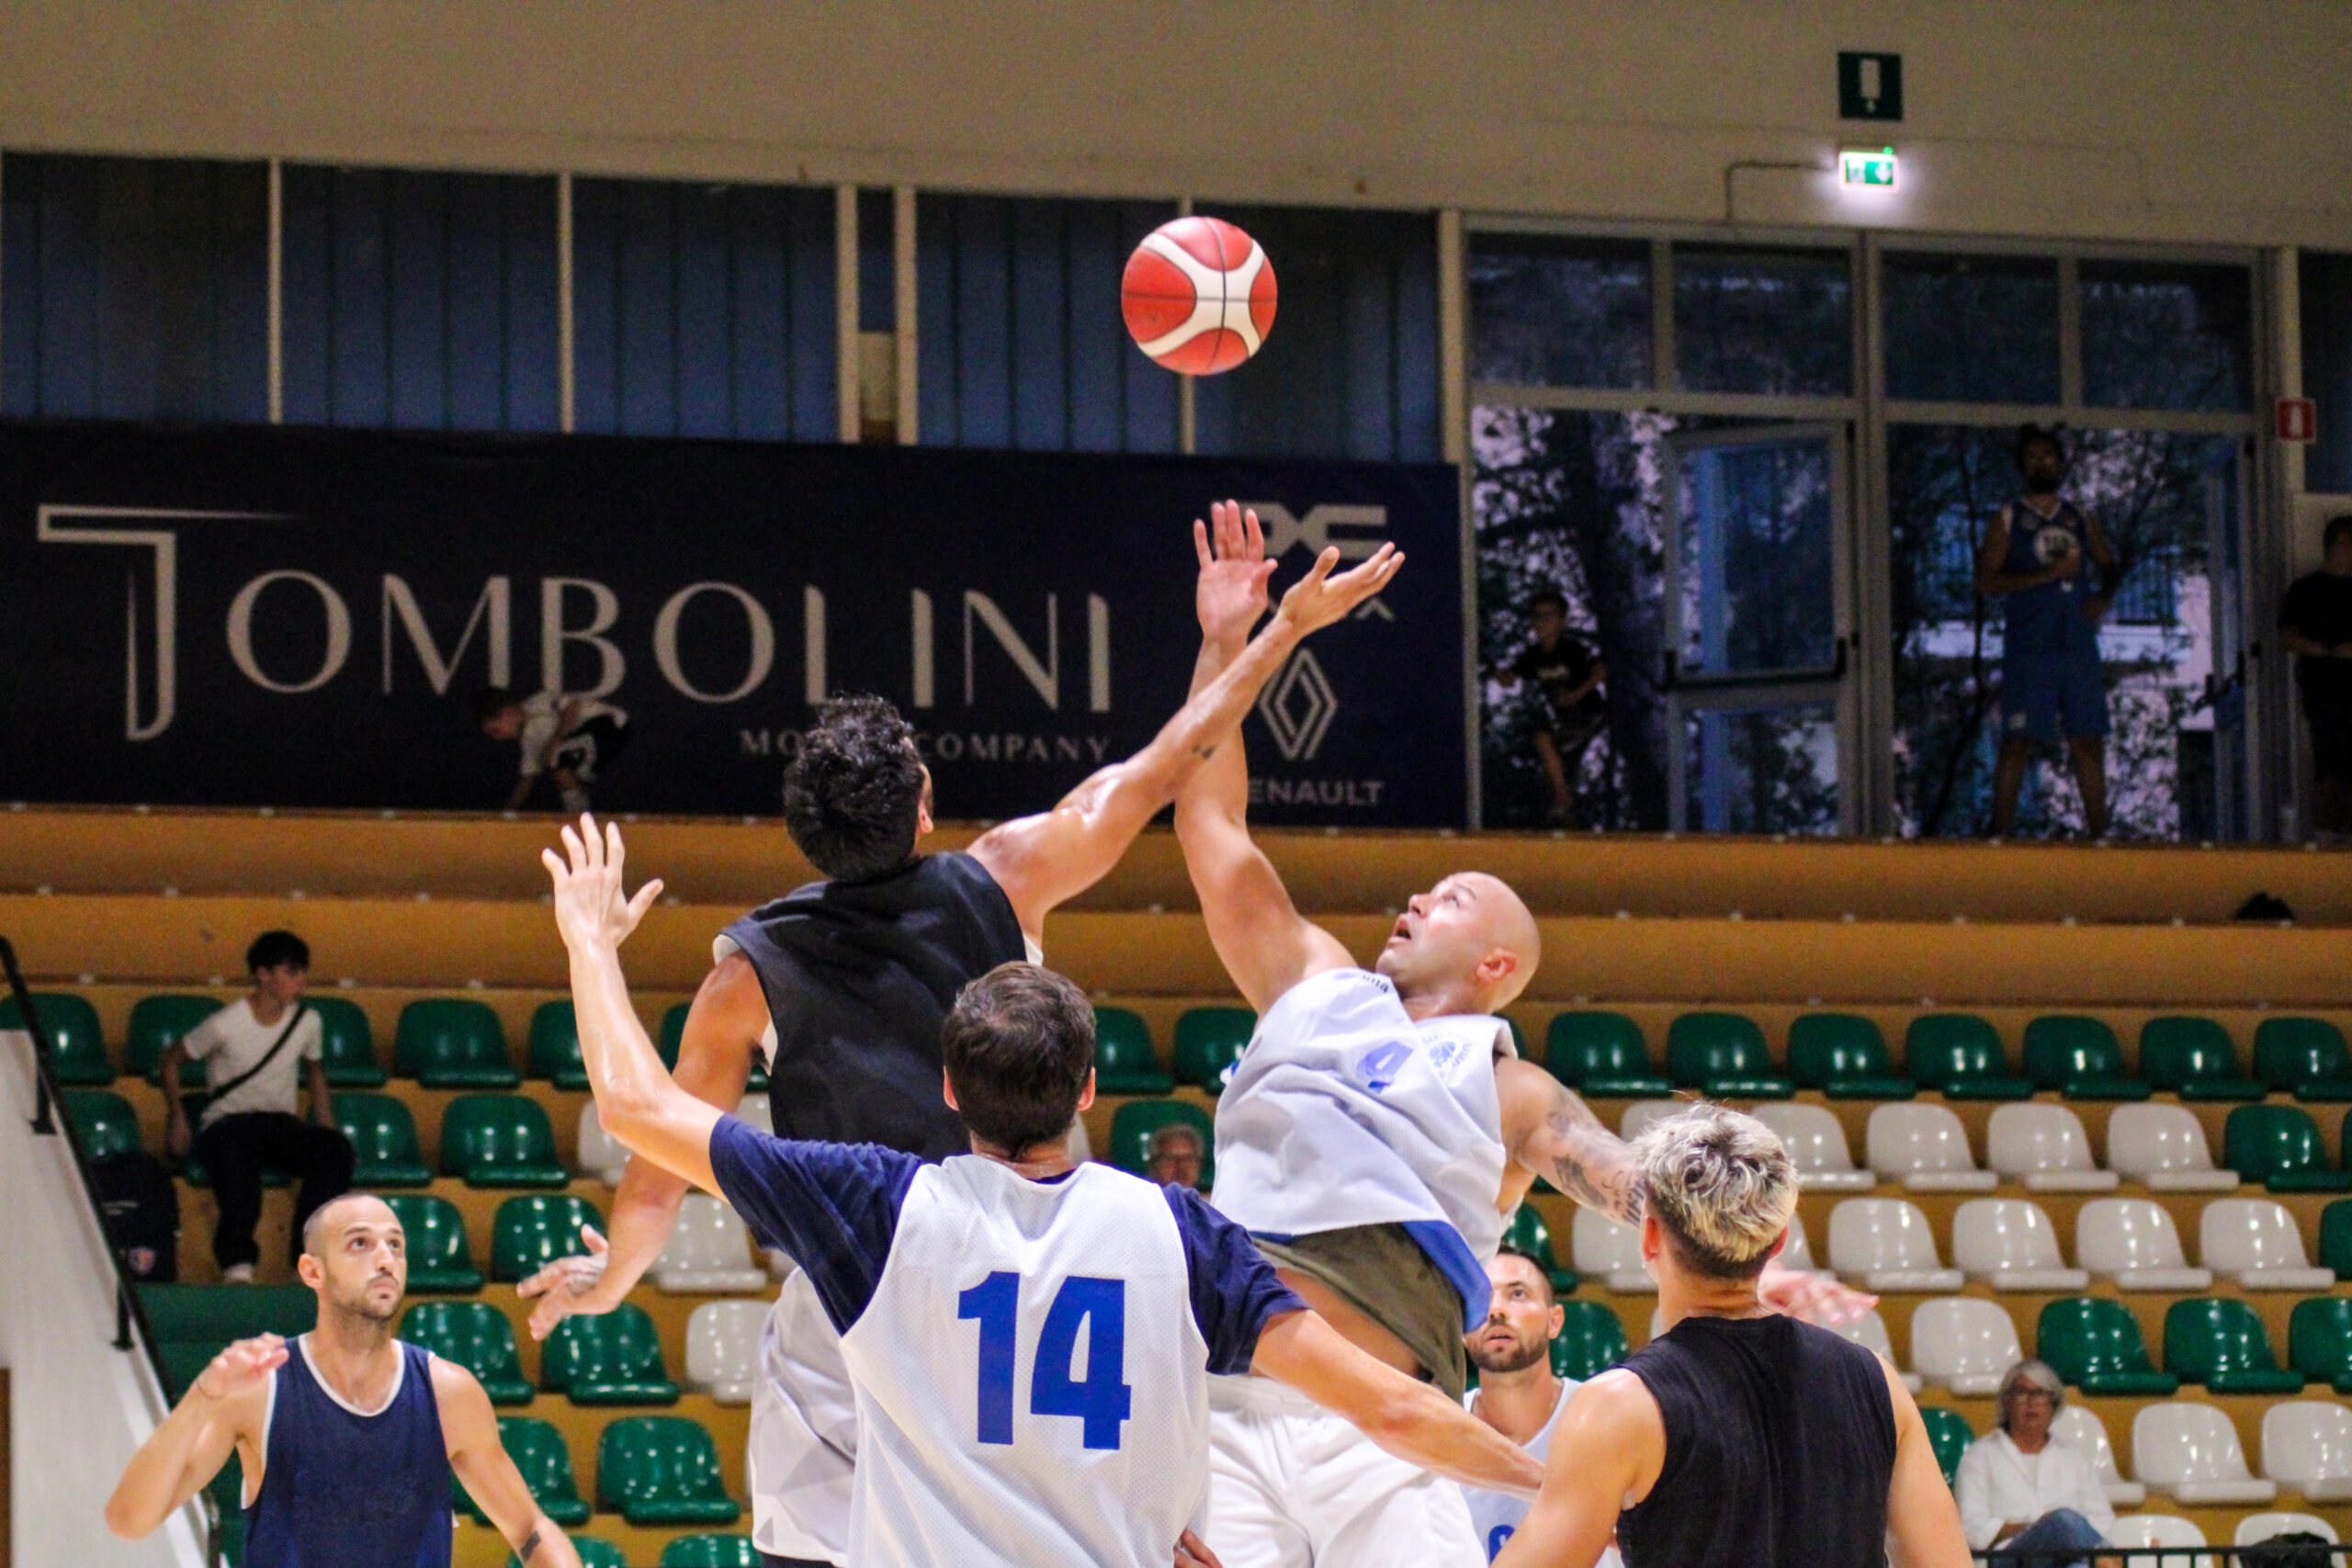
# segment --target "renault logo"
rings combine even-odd
[[[1303,647],[1295,652],[1279,677],[1263,690],[1256,708],[1286,761],[1314,759],[1337,712],[1337,696],[1311,650]]]

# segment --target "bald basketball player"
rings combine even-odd
[[[1238,738],[1209,758],[1177,795],[1176,828],[1214,945],[1239,992],[1260,1014],[1259,1029],[1217,1107],[1216,1206],[1244,1225],[1287,1284],[1359,1348],[1460,1399],[1467,1381],[1464,1335],[1485,1318],[1491,1291],[1484,1265],[1497,1254],[1505,1221],[1541,1174],[1579,1202],[1633,1224],[1643,1216],[1639,1181],[1627,1146],[1547,1071],[1517,1059],[1510,1032],[1495,1015],[1523,991],[1542,957],[1538,924],[1510,886],[1484,872],[1457,873],[1409,899],[1371,972],[1359,967],[1337,939],[1303,918],[1246,828],[1247,765]],[[1275,1384],[1246,1376],[1212,1379],[1213,1486],[1205,1540],[1228,1568],[1385,1568],[1434,1563],[1476,1568],[1486,1560],[1459,1490],[1383,1453]],[[1198,597],[1204,637],[1195,690],[1216,681],[1266,607],[1263,541],[1255,515],[1227,504],[1214,513],[1215,566],[1204,566]],[[1868,1298],[1778,1269],[1762,1285],[1780,1309],[1847,1315]]]
[[[452,1551],[451,1478],[453,1472],[526,1568],[580,1568],[575,1548],[541,1511],[502,1443],[491,1402],[472,1372],[392,1337],[406,1282],[405,1237],[399,1219],[379,1198],[350,1193],[320,1206],[304,1225],[298,1273],[319,1296],[317,1326],[291,1344],[273,1334],[236,1342],[213,1359],[130,1461],[105,1510],[109,1529],[127,1540],[144,1537],[216,1477],[233,1451],[243,1464],[246,1568],[448,1568]]]

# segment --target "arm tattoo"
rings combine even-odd
[[[529,1563],[541,1544],[542,1537],[540,1529],[535,1525],[517,1550],[516,1555],[519,1561],[526,1564]]]
[[[1548,1169],[1543,1172],[1566,1195],[1624,1224],[1638,1226],[1645,1211],[1643,1195],[1634,1167],[1629,1145],[1607,1128],[1577,1095],[1561,1087],[1546,1120],[1554,1145]]]

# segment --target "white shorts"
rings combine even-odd
[[[1272,1379],[1244,1376],[1210,1378],[1211,1480],[1205,1540],[1227,1568],[1483,1568],[1485,1561],[1459,1486],[1387,1454],[1346,1421]]]
[[[746,1476],[752,1503],[754,1545],[769,1556],[846,1563],[858,1433],[854,1397],[839,1337],[806,1272],[796,1269],[784,1281],[778,1301],[763,1326],[752,1404]]]

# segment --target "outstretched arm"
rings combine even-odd
[[[583,814],[577,827],[566,823],[561,831],[564,855],[547,849],[541,857],[553,880],[556,919],[570,956],[571,988],[583,1061],[604,1127],[616,1141],[663,1168],[714,1194],[719,1191],[708,1154],[711,1134],[722,1112],[682,1089],[671,1078],[630,1004],[617,950],[662,889],[659,879],[649,881],[632,899],[622,893],[625,852],[618,828]]]
[[[242,1438],[260,1433],[271,1377],[289,1354],[281,1337],[267,1334],[232,1344],[216,1356],[132,1457],[104,1510],[108,1529],[122,1539],[142,1539],[215,1478]]]
[[[1664,1424],[1654,1397],[1633,1373],[1617,1371],[1603,1372],[1577,1389],[1559,1418],[1541,1492],[1495,1562],[1497,1568],[1591,1568],[1614,1534],[1621,1509],[1647,1493],[1664,1466]]]
[[[1528,1453],[1430,1386],[1385,1365],[1353,1345],[1310,1310],[1273,1316],[1261,1330],[1251,1363],[1251,1371],[1281,1381],[1352,1424],[1387,1453],[1469,1486],[1525,1497],[1532,1495],[1543,1480],[1543,1469]]]
[[[1897,1449],[1886,1505],[1891,1561],[1905,1568],[1968,1568],[1973,1560],[1955,1500],[1944,1478],[1916,1403],[1898,1373],[1881,1358],[1895,1416]]]
[[[494,1413],[485,1392],[470,1371],[435,1357],[432,1363],[433,1382],[447,1458],[460,1483],[513,1550],[523,1568],[581,1568],[578,1553],[560,1529],[544,1515],[501,1442]]]
[[[1207,681],[1198,681],[1187,703],[1144,749],[1124,761],[1099,770],[1049,811],[1001,825],[981,837],[969,851],[1006,892],[1024,933],[1041,945],[1045,917],[1054,907],[1094,884],[1114,865],[1139,831],[1238,728],[1265,683],[1281,669],[1298,641],[1376,593],[1392,579],[1404,558],[1388,547],[1352,571],[1331,576],[1338,552],[1329,551],[1307,580],[1293,590],[1272,625]],[[1204,584],[1216,565],[1196,536]],[[1260,605],[1270,563],[1256,571]]]

